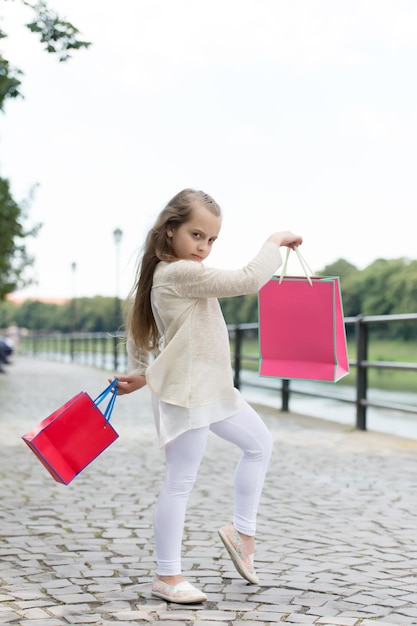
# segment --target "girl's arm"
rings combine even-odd
[[[191,298],[214,298],[231,297],[255,293],[270,279],[282,264],[282,258],[280,252],[280,246],[287,246],[298,245],[302,242],[302,238],[288,231],[272,234],[251,262],[241,269],[235,270],[225,270],[205,267],[204,264],[194,261],[181,261],[169,264],[162,282],[168,281],[171,286],[180,297]],[[154,284],[158,283],[157,275]]]
[[[118,394],[122,395],[130,393],[139,389],[146,385],[146,370],[150,362],[150,353],[146,350],[137,348],[132,337],[128,334],[127,343],[128,367],[128,374],[124,376],[117,376],[118,380],[117,389],[118,387]]]

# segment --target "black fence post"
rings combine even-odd
[[[75,358],[75,344],[76,340],[74,335],[72,334],[69,339],[70,345],[70,358],[71,362],[74,362]]]
[[[103,335],[102,340],[102,349],[101,353],[102,357],[102,368],[105,369],[106,369],[107,359],[107,348],[108,344],[107,339],[105,335]]]
[[[360,430],[366,430],[367,428],[366,418],[367,408],[365,402],[367,398],[367,366],[362,364],[368,359],[368,326],[363,320],[363,316],[358,316],[356,323],[357,357],[357,370],[356,393],[356,428]]]
[[[114,358],[114,371],[117,372],[118,370],[118,336],[115,334],[113,338]]]
[[[288,379],[283,379],[282,382],[281,392],[282,402],[281,410],[284,412],[288,412],[289,410],[290,387],[289,381]]]
[[[240,381],[241,359],[241,343],[242,331],[239,325],[235,325],[234,330],[235,335],[234,342],[234,384],[237,389],[241,388],[240,387]]]

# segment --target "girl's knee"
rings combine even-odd
[[[254,461],[262,461],[266,464],[268,463],[272,454],[273,446],[273,440],[272,436],[268,432],[268,436],[265,436],[261,441],[257,440],[255,445],[243,450],[243,453],[245,457]]]
[[[267,449],[267,453],[269,456],[270,457],[272,453],[274,444],[274,440],[272,435],[268,430],[268,435],[266,447]]]

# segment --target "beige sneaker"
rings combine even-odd
[[[151,592],[153,596],[160,598],[169,602],[180,604],[188,604],[199,603],[207,601],[207,596],[201,591],[186,581],[182,581],[176,585],[169,585],[161,580],[156,575],[155,577]]]
[[[230,556],[236,569],[240,575],[252,584],[257,584],[259,580],[256,574],[252,560],[253,556],[248,554],[238,533],[232,524],[230,524],[218,530],[218,533]]]

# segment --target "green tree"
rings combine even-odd
[[[114,298],[110,298],[101,296],[96,296],[92,298],[80,298],[69,302],[66,306],[73,310],[73,314],[75,318],[77,329],[87,332],[115,332],[114,307]]]
[[[363,270],[361,280],[363,284],[362,292],[363,290],[362,313],[365,315],[387,315],[393,313],[397,304],[396,301],[388,297],[388,286],[392,280],[398,280],[404,269],[404,264],[402,259],[387,260],[381,258],[376,260]]]
[[[14,98],[20,95],[19,90],[21,82],[18,76],[21,75],[21,71],[16,69],[11,68],[9,62],[0,55],[0,110],[3,111],[4,105],[6,98]],[[0,39],[4,37],[4,33],[0,30]]]
[[[16,322],[19,327],[31,330],[38,330],[48,332],[106,332],[111,333],[116,332],[114,314],[114,298],[110,297],[96,296],[92,298],[78,298],[70,300],[62,304],[51,303],[28,299],[19,305],[6,300],[0,304],[0,328],[7,328],[12,322]]]
[[[359,315],[362,311],[362,293],[359,288],[361,272],[355,266],[344,259],[340,258],[331,264],[324,267],[318,274],[321,276],[338,276],[340,279],[340,284],[342,292],[344,314],[346,317]]]
[[[401,259],[388,260],[378,259],[363,270],[359,270],[340,258],[336,263],[325,267],[320,275],[341,275],[343,305],[345,316],[411,313],[417,312],[417,260]],[[76,331],[87,332],[115,332],[120,329],[115,328],[114,298],[110,297],[96,296],[92,298],[79,298],[71,300],[62,305],[27,300],[20,305],[8,301],[0,302],[0,328],[6,328],[15,321],[20,327],[36,330],[66,332]],[[220,302],[227,324],[258,322],[258,294],[251,295],[220,299]],[[377,329],[378,335],[401,339],[411,339],[417,336],[416,324],[404,321],[379,325]]]
[[[25,300],[16,312],[15,320],[19,327],[26,328],[30,330],[49,330],[48,326],[56,313],[58,305],[56,305],[35,300]]]
[[[359,270],[355,266],[344,259],[340,257],[338,260],[331,264],[324,267],[324,269],[319,272],[318,271],[318,275],[325,276],[336,276],[340,277],[341,281],[345,278],[347,278],[358,274]]]
[[[16,316],[19,308],[17,304],[13,302],[11,302],[7,301],[0,302],[0,335],[1,333],[1,329],[6,329],[14,322],[16,322]]]
[[[36,235],[40,225],[36,225],[29,229],[25,229],[24,224],[26,216],[24,204],[18,205],[11,195],[9,181],[0,177],[0,300],[2,300],[6,294],[14,290],[16,285],[20,284],[22,286],[28,282],[26,275],[26,270],[30,265],[33,260],[27,253],[23,241],[26,237]]]
[[[386,299],[392,303],[391,313],[394,314],[417,312],[417,260],[411,261],[408,259],[401,259],[397,266],[397,271],[393,271],[388,280],[386,286]],[[409,339],[415,339],[417,335],[416,323],[404,322],[395,322],[390,329],[390,335],[400,338]]]
[[[26,252],[25,240],[29,237],[35,236],[39,229],[39,224],[28,228],[24,226],[27,218],[27,205],[20,203],[13,198],[10,188],[9,180],[0,177],[0,300],[4,299],[5,295],[30,282],[30,278],[25,274],[25,270],[30,264],[31,259]],[[30,31],[38,35],[41,42],[48,53],[56,54],[60,62],[65,61],[70,57],[70,51],[88,47],[91,43],[80,39],[78,29],[69,22],[63,19],[42,0],[32,4],[26,0],[19,1],[31,11],[31,21],[25,25]],[[9,60],[0,52],[0,111],[4,111],[5,100],[22,96],[21,87],[22,70],[12,66]],[[0,28],[0,41],[8,35]],[[0,0],[3,3],[11,0]]]

